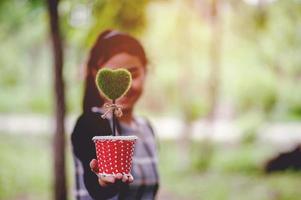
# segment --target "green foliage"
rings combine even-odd
[[[197,172],[202,172],[208,170],[209,167],[214,156],[214,146],[213,142],[208,139],[206,139],[199,142],[193,142],[190,147],[190,150],[191,168]]]
[[[299,109],[300,95],[298,94],[300,90],[298,87],[301,62],[300,58],[301,42],[298,29],[301,19],[300,4],[292,0],[286,1],[276,1],[261,7],[248,5],[241,1],[235,1],[233,5],[234,9],[231,13],[231,28],[235,38],[241,45],[238,50],[238,55],[243,61],[238,64],[238,70],[249,67],[247,72],[243,71],[241,78],[237,76],[235,79],[240,81],[235,84],[239,95],[234,98],[238,102],[239,108],[245,111],[254,109],[261,108],[268,113],[276,114],[278,119],[296,119],[300,118]],[[290,86],[289,82],[293,83],[293,87]],[[264,24],[264,26],[256,26],[259,24]],[[259,15],[265,18],[255,17]],[[243,56],[247,54],[249,58]]]
[[[255,110],[254,111],[245,113],[246,114],[237,120],[236,126],[241,130],[242,134],[242,136],[241,141],[243,145],[248,145],[252,144],[256,141],[258,132],[258,130],[263,124],[266,120],[265,111]]]
[[[248,76],[236,77],[236,85],[231,89],[234,90],[235,102],[236,100],[238,110],[245,113],[245,112],[253,109],[257,109],[262,110],[268,113],[272,111],[276,103],[277,97],[277,88],[276,81],[277,81],[273,75],[265,69],[265,70],[255,67],[252,69],[246,69],[241,71],[247,74],[252,74]]]
[[[289,118],[292,119],[300,119],[301,115],[301,86],[299,82],[300,81],[291,81],[291,82],[287,84],[284,91],[283,90],[283,95],[281,101],[283,102],[280,102],[286,105],[287,112],[289,113]],[[292,92],[293,91],[295,92]]]
[[[214,158],[212,162],[212,168],[218,171],[228,172],[235,172],[252,174],[253,173],[260,173],[261,171],[261,167],[259,163],[260,161],[257,154],[255,153],[260,153],[255,149],[251,149],[255,146],[247,146],[245,145],[240,148],[232,149],[225,150],[221,152],[215,157]]]
[[[184,120],[188,121],[186,122],[191,122],[200,118],[206,115],[207,112],[208,114],[208,107],[205,102],[204,102],[200,99],[193,98],[191,99],[186,99],[183,103],[182,111],[184,115]]]
[[[145,13],[146,7],[150,0],[133,0],[129,1],[125,0],[95,0],[92,6],[92,24],[88,32],[87,37],[87,42],[90,46],[95,40],[98,34],[105,29],[112,28],[131,33],[132,34],[137,34],[142,32],[146,24],[146,17]]]
[[[111,70],[113,69],[103,68],[97,72],[96,79],[96,83],[97,87],[102,94],[108,99],[111,100],[115,100],[121,97],[126,94],[126,93],[130,88],[132,80],[131,73],[127,70],[122,68]]]

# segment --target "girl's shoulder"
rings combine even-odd
[[[100,117],[101,116],[96,113],[89,112],[85,112],[83,113],[78,117],[76,122],[75,127],[80,126],[93,126],[94,124],[105,123],[105,120]]]
[[[148,118],[144,116],[136,116],[135,119],[137,123],[141,126],[143,126],[149,129],[152,135],[155,136],[155,134],[152,124]]]
[[[72,135],[73,134],[82,134],[83,132],[87,132],[95,134],[98,133],[103,133],[108,132],[107,134],[111,131],[110,129],[108,120],[106,119],[101,118],[101,114],[100,113],[88,112],[84,112],[78,117],[74,127]]]

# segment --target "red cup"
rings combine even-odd
[[[98,164],[99,171],[99,175],[114,175],[118,173],[129,175],[131,171],[135,143],[138,137],[134,136],[96,136],[91,139],[94,141],[95,145]]]

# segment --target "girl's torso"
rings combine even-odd
[[[121,132],[119,135],[135,135],[139,138],[136,142],[135,147],[132,168],[131,172],[134,178],[134,182],[130,184],[128,188],[124,191],[111,198],[112,200],[123,199],[142,199],[149,200],[154,199],[158,189],[159,178],[158,174],[157,165],[158,159],[157,155],[156,142],[153,131],[147,120],[143,118],[139,117],[134,117],[134,121],[131,125],[123,123],[119,123]],[[77,199],[91,200],[92,199],[89,195],[85,187],[83,179],[83,168],[81,163],[79,159],[75,158],[76,173],[77,179],[76,183],[77,187],[77,197],[81,196],[82,197]],[[101,116],[102,112],[100,111],[94,111],[96,115]],[[112,130],[112,120],[109,120],[110,125]]]

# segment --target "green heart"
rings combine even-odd
[[[97,73],[95,81],[98,89],[106,98],[111,100],[115,100],[123,96],[129,89],[131,85],[132,79],[131,74],[128,70],[121,68],[113,70],[108,68],[101,68]]]

